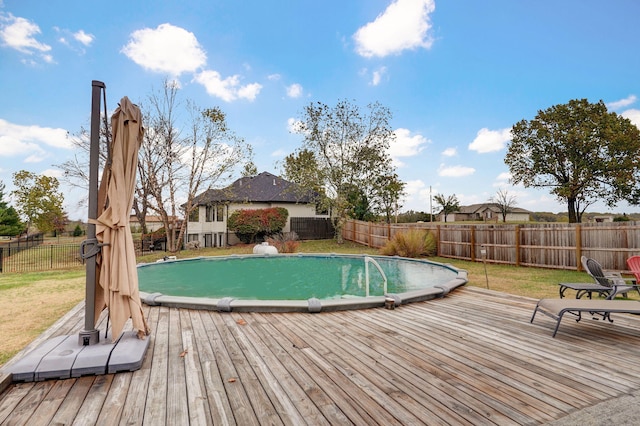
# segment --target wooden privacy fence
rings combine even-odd
[[[413,229],[423,229],[431,231],[437,240],[438,256],[473,261],[483,261],[481,250],[486,249],[486,262],[536,267],[581,270],[580,256],[594,257],[606,270],[627,271],[626,259],[633,255],[640,255],[640,222],[623,222],[576,224],[461,224],[425,223],[395,224],[375,223],[351,220],[347,222],[343,230],[344,239],[377,248],[381,247],[397,233]]]

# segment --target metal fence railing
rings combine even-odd
[[[83,260],[80,255],[79,244],[63,244],[41,245],[27,247],[23,246],[16,246],[0,245],[0,273],[15,273],[43,271],[57,269],[63,269],[76,266],[80,266],[84,264]]]

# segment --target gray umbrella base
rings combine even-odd
[[[138,339],[135,331],[128,331],[123,333],[116,342],[111,342],[111,338],[109,337],[95,344],[84,346],[79,343],[78,335],[58,336],[45,341],[8,368],[8,372],[12,374],[12,382],[30,382],[51,379],[60,379],[75,378],[86,375],[95,375],[110,374],[125,371],[134,371],[140,369],[149,344],[149,337],[143,340]]]

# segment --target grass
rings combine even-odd
[[[84,269],[76,268],[71,270],[16,274],[0,274],[0,340],[2,344],[0,348],[0,366],[5,363],[84,298],[85,292],[85,276]]]
[[[84,298],[85,286],[85,272],[81,267],[68,270],[18,274],[0,274],[0,367]],[[558,282],[588,282],[593,281],[583,272],[510,266],[511,265],[486,264],[486,277],[484,263],[434,257],[429,259],[437,262],[446,263],[468,271],[469,285],[486,288],[488,278],[488,287],[492,290],[534,298],[558,298]],[[379,254],[378,250],[349,242],[339,245],[330,240],[302,241],[297,252],[310,253],[340,253]],[[211,248],[179,252],[178,258],[252,253],[253,245],[239,245],[229,248]],[[151,263],[163,257],[168,253],[160,252],[140,257],[137,261]],[[639,299],[638,294],[632,294],[633,298]]]

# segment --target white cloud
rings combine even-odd
[[[381,82],[382,78],[386,73],[387,72],[387,68],[383,66],[373,72],[372,81],[371,80],[371,85],[376,86]]]
[[[184,72],[193,72],[206,64],[206,53],[201,47],[194,34],[182,28],[167,23],[159,25],[156,29],[146,28],[135,31],[130,35],[130,42],[120,50],[134,62],[146,69],[154,72],[167,73],[173,76],[178,76]]]
[[[218,97],[227,102],[230,102],[239,98],[243,98],[253,101],[262,88],[261,84],[254,83],[243,86],[240,85],[240,76],[234,75],[223,79],[218,71],[206,70],[195,75],[194,80],[204,86],[208,94]]]
[[[448,148],[446,148],[441,154],[446,157],[453,157],[457,155],[457,149],[452,147]]]
[[[44,54],[44,52],[48,52],[52,49],[49,45],[40,42],[34,37],[42,32],[38,25],[24,18],[16,17],[11,14],[0,13],[0,40],[4,46],[9,47],[25,54],[31,55],[39,51],[43,60],[48,63],[53,63],[53,57],[49,54]],[[22,60],[23,63],[29,65],[35,65],[36,61],[32,59]]]
[[[64,175],[63,171],[59,169],[46,169],[41,172],[40,171],[40,175],[51,177],[60,178]]]
[[[438,192],[434,191],[430,194],[431,190],[422,180],[411,180],[406,182],[404,187],[405,197],[402,201],[402,210],[405,211],[412,210],[429,212],[430,195],[435,195]],[[431,203],[433,205],[432,200]]]
[[[31,162],[42,161],[45,157],[45,152],[42,145],[46,145],[56,148],[72,149],[73,145],[67,136],[67,131],[60,128],[54,128],[35,126],[26,126],[14,124],[0,118],[0,156],[8,156],[25,155],[30,154],[26,161]]]
[[[270,154],[271,157],[282,158],[283,158],[290,153],[282,149],[277,149]]]
[[[66,29],[62,29],[58,27],[53,27],[54,30],[59,34],[58,41],[62,44],[75,51],[81,54],[85,54],[85,48],[90,46],[93,42],[95,38],[92,34],[87,34],[84,30],[80,30],[74,33]]]
[[[83,31],[84,30],[79,30],[79,31],[73,34],[74,39],[81,43],[85,46],[87,46],[91,45],[91,44],[95,38],[92,34],[88,34]]]
[[[255,99],[262,89],[262,85],[258,83],[252,83],[238,88],[237,93],[238,97],[244,99],[251,101],[255,100]]]
[[[390,145],[389,150],[389,154],[399,167],[403,165],[399,158],[402,157],[409,157],[417,155],[429,141],[424,136],[417,134],[412,135],[410,130],[403,128],[399,128],[394,131],[395,135],[395,140]]]
[[[435,9],[435,0],[396,0],[388,6],[386,10],[373,21],[358,29],[353,37],[356,43],[356,50],[359,55],[366,57],[384,57],[391,54],[397,54],[407,49],[430,48],[433,43],[433,39],[429,33],[431,28],[430,15]]]
[[[445,166],[443,163],[438,170],[438,175],[444,177],[462,177],[471,175],[475,173],[475,169],[471,167],[461,166],[462,165],[452,166]]]
[[[281,75],[276,73],[275,74],[271,74],[267,76],[267,79],[271,81],[277,81],[281,79]]]
[[[287,92],[287,96],[291,98],[299,98],[303,93],[303,89],[301,85],[297,83],[295,83],[287,87],[286,92]]]
[[[634,104],[638,98],[634,95],[629,95],[628,97],[620,100],[608,103],[606,105],[608,109],[614,110]]]
[[[640,128],[640,110],[636,109],[630,109],[625,111],[620,114],[621,116],[630,120],[636,127]]]
[[[497,181],[508,182],[511,178],[511,173],[507,172],[502,172],[504,173],[500,173],[496,178]]]
[[[509,128],[497,130],[490,130],[486,128],[483,128],[478,131],[475,139],[470,143],[468,148],[479,153],[486,153],[498,151],[506,147],[507,142],[511,140],[511,129]]]

